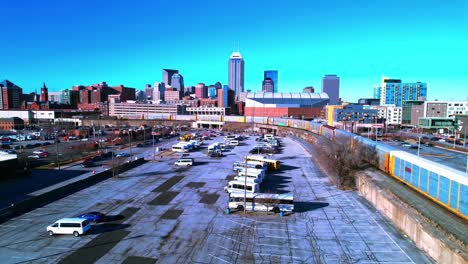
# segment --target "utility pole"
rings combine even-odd
[[[154,134],[153,133],[155,132],[152,132],[152,136],[153,142],[152,141],[153,147],[153,163],[155,160],[155,152],[156,154],[155,149],[155,145]]]
[[[247,181],[247,160],[245,156],[244,159],[246,167],[245,168],[246,172],[245,170],[244,181],[244,214],[246,214],[246,195],[247,185],[246,187]]]
[[[421,137],[422,136],[418,135],[418,147],[417,156],[420,156],[420,143]]]
[[[130,152],[130,157],[132,154],[132,131],[130,128],[129,133],[129,138]]]
[[[55,140],[56,156],[56,161],[58,168],[59,171],[60,169],[59,155],[58,150],[58,145],[57,132],[55,132]]]

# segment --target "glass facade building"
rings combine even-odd
[[[405,101],[416,100],[424,100],[427,96],[427,84],[422,82],[410,83],[402,83],[402,81],[398,79],[388,79],[384,78],[382,84],[380,94],[380,101],[381,105],[388,104],[393,104],[399,107],[402,107]]]
[[[244,92],[244,61],[240,53],[238,52],[233,52],[230,57],[228,64],[228,80],[229,88],[235,92],[235,96],[240,96],[241,93]]]

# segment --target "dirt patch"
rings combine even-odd
[[[167,210],[161,217],[161,219],[170,219],[174,220],[178,218],[183,212],[183,210],[171,209],[169,210]]]
[[[145,257],[132,256],[128,256],[122,263],[123,264],[152,264],[156,263],[158,259],[149,258]]]
[[[201,203],[208,204],[215,204],[220,195],[213,193],[211,194],[203,194],[201,195],[202,197],[199,202]]]
[[[167,180],[162,184],[152,191],[153,192],[165,192],[169,190],[169,189],[180,181],[185,177],[183,176],[173,176]]]
[[[189,182],[189,183],[185,185],[185,187],[192,188],[199,188],[203,187],[206,183],[207,182]]]
[[[168,191],[162,193],[157,197],[155,199],[148,203],[150,205],[167,205],[180,193],[178,192],[174,192]]]
[[[234,180],[235,176],[236,175],[228,175],[225,179],[228,181]]]

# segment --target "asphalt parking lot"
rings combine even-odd
[[[222,189],[234,174],[232,167],[233,162],[240,160],[249,150],[255,139],[251,138],[247,142],[226,153],[224,158],[210,158],[205,155],[206,149],[190,153],[197,165],[187,168],[176,168],[172,165],[179,155],[165,156],[124,173],[117,178],[107,180],[0,225],[0,254],[3,263],[164,263],[369,263],[431,263],[430,259],[383,219],[381,215],[356,193],[337,189],[329,184],[327,178],[320,172],[302,147],[288,138],[282,139],[284,147],[283,152],[272,156],[282,161],[283,170],[267,176],[265,189],[294,192],[296,212],[281,218],[278,214],[254,213],[241,213],[225,214],[228,196]],[[46,226],[63,217],[73,216],[83,212],[96,210],[112,216],[109,221],[94,225],[90,233],[77,238],[66,235],[47,236]]]

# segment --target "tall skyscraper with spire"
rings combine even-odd
[[[239,96],[243,91],[244,93],[244,61],[240,53],[241,52],[233,52],[230,57],[228,64],[228,80],[229,88],[235,92],[235,96]]]

